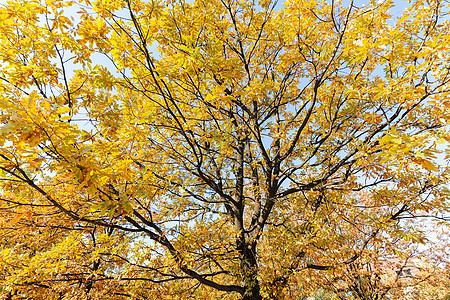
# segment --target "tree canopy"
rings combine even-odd
[[[419,286],[413,293],[421,299],[436,299],[449,291],[448,265],[449,177],[450,39],[449,2],[436,0],[412,0],[403,11],[390,1],[371,1],[363,5],[350,1],[288,0],[282,3],[270,1],[218,0],[201,1],[139,0],[68,1],[12,0],[0,7],[0,292],[7,299],[304,299],[313,295],[338,299],[382,299],[388,297],[405,298],[412,293],[402,285]],[[421,261],[420,272],[406,278],[386,270],[400,270],[417,255]],[[382,263],[394,257],[398,265]]]

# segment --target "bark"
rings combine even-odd
[[[261,300],[263,299],[260,293],[260,284],[257,278],[258,272],[258,267],[256,255],[256,241],[250,244],[246,242],[243,234],[237,239],[237,248],[240,254],[241,258],[241,269],[243,272],[243,277],[244,293],[242,299],[245,300]]]

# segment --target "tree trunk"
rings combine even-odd
[[[258,268],[256,256],[256,241],[251,244],[246,243],[243,234],[237,239],[237,248],[240,254],[241,258],[241,268],[243,272],[243,283],[245,290],[242,300],[261,300],[263,299],[260,293],[260,285],[257,277],[258,273]]]

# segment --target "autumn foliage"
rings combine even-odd
[[[346,1],[290,0],[284,2],[232,0],[185,1],[149,0],[68,1],[12,0],[0,6],[0,290],[4,299],[307,299],[437,299],[443,298],[450,288],[448,246],[449,206],[450,35],[449,2],[416,0],[396,6],[389,0],[363,4]],[[413,260],[418,265],[411,276],[401,270]]]

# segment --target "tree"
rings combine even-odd
[[[411,222],[420,219],[438,228],[447,227],[449,170],[444,150],[449,140],[449,93],[450,69],[448,4],[437,0],[413,1],[400,17],[389,15],[395,6],[389,1],[358,6],[337,1],[286,1],[281,6],[271,1],[250,2],[237,0],[205,1],[31,1],[13,0],[2,6],[0,13],[0,88],[1,126],[0,130],[1,226],[0,286],[7,299],[21,298],[82,299],[188,299],[282,299],[305,298],[310,294],[338,291],[344,273],[382,251],[402,255],[401,239],[412,245],[433,242]]]

